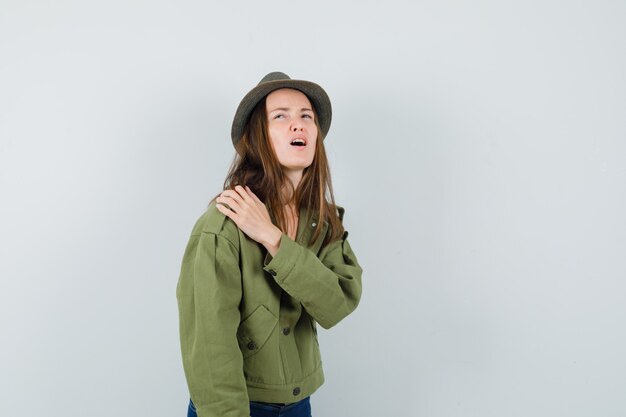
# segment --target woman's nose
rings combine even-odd
[[[302,122],[298,117],[297,119],[293,120],[292,124],[291,125],[291,131],[295,132],[298,131],[302,131],[304,126]]]

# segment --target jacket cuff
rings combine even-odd
[[[274,277],[277,282],[282,282],[290,273],[296,265],[301,252],[304,248],[289,237],[283,232],[280,241],[279,249],[273,257],[268,251],[266,254],[263,269]]]

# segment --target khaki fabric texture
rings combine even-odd
[[[184,370],[191,398],[200,417],[249,417],[249,401],[292,403],[311,395],[323,384],[324,378],[316,325],[331,328],[352,312],[360,302],[362,270],[344,232],[342,238],[321,248],[329,224],[324,220],[322,235],[313,243],[307,246],[318,220],[303,208],[300,213],[297,235],[295,241],[283,233],[278,251],[273,258],[263,246],[245,235],[232,220],[217,210],[214,201],[195,223],[183,257],[176,293],[178,305],[181,350]],[[344,209],[338,206],[338,214],[343,220]]]

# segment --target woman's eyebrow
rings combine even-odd
[[[270,113],[276,111],[288,111],[291,109],[287,107],[279,107],[281,108],[277,108],[270,111]],[[299,110],[304,111],[312,111],[312,109],[308,108],[302,108]]]

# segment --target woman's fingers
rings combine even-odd
[[[223,195],[219,197],[217,197],[216,202],[218,203],[225,204],[229,207],[224,207],[227,208],[231,208],[229,209],[238,213],[241,211],[241,206],[238,201],[234,198],[229,196]]]
[[[272,223],[270,216],[265,205],[252,191],[248,186],[237,186],[233,189],[225,190],[216,198],[218,210],[235,222],[240,230],[241,230],[249,237],[259,242],[271,231],[277,229]]]
[[[234,201],[238,203],[240,209],[244,209],[248,206],[252,207],[256,205],[256,200],[248,193],[246,189],[240,185],[236,185],[234,189],[230,190],[226,190],[222,192],[221,196],[226,197],[230,197]]]
[[[236,187],[235,185],[235,191],[240,195],[243,200],[250,203],[250,204],[254,203],[254,200],[248,193],[241,185],[237,185]]]
[[[250,188],[246,185],[246,187],[245,187],[248,192],[257,203],[265,205],[264,204],[255,194],[254,194]]]
[[[236,219],[233,217],[237,214],[233,211],[229,209],[221,203],[219,203],[215,205],[217,209],[228,217],[234,220]]]
[[[231,219],[235,220],[239,227],[243,227],[254,224],[259,222],[263,223],[267,221],[271,222],[269,214],[264,204],[252,191],[248,186],[237,185],[235,188],[223,191],[217,199],[218,206],[222,206],[220,211],[228,215]]]
[[[239,212],[242,209],[248,204],[252,204],[252,201],[247,194],[245,199],[241,194],[246,194],[242,187],[240,186],[241,191],[235,190],[226,190],[221,193],[221,197],[229,198],[236,203],[237,207],[235,210]]]
[[[234,189],[230,190],[226,190],[222,192],[221,196],[227,196],[232,198],[241,204],[245,201],[250,204],[256,203],[264,205],[264,204],[252,191],[247,185],[244,187],[240,185],[236,185]]]
[[[221,196],[225,197],[229,197],[236,201],[240,203],[244,201],[240,194],[237,191],[228,189],[230,190],[226,190],[221,193]]]

